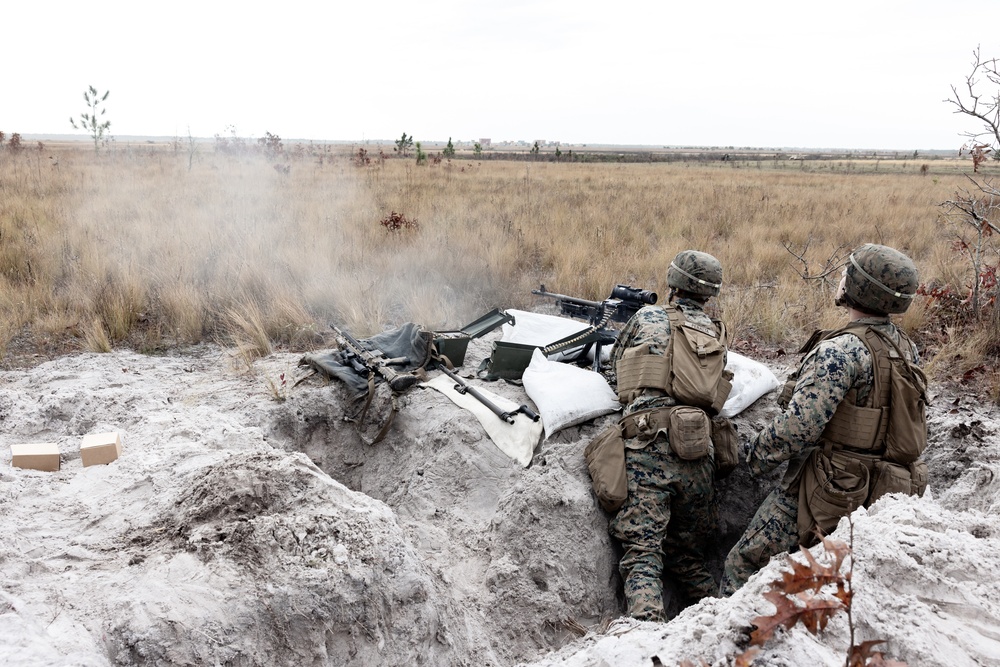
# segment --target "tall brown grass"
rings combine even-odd
[[[56,165],[33,152],[0,155],[0,350],[14,340],[60,337],[68,347],[94,348],[125,344],[148,350],[220,338],[262,355],[274,346],[301,348],[322,344],[327,324],[334,321],[360,336],[410,320],[432,328],[455,328],[493,307],[530,308],[538,302],[529,292],[543,282],[550,290],[590,299],[604,299],[618,282],[666,293],[665,269],[676,252],[691,247],[712,253],[723,262],[726,283],[718,304],[738,340],[781,346],[796,342],[809,330],[843,322],[843,312],[832,307],[833,280],[803,279],[836,255],[869,240],[895,246],[915,259],[925,281],[938,280],[960,286],[971,278],[963,260],[949,249],[938,205],[965,183],[962,163],[935,160],[926,177],[915,162],[803,162],[782,170],[761,162],[617,164],[461,160],[422,167],[407,159],[357,167],[346,150],[338,159],[317,161],[289,150],[287,174],[262,157],[199,153],[189,170],[187,154],[123,148],[97,155],[83,145],[61,151]],[[930,325],[930,312],[920,303],[900,321],[916,335]],[[378,223],[394,210],[419,223],[417,228],[389,231]]]

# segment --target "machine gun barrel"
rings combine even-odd
[[[565,302],[581,306],[592,308],[601,308],[604,304],[603,302],[587,300],[558,293],[552,293],[547,291],[543,283],[538,290],[532,290],[532,294],[552,298],[558,302]]]
[[[488,398],[476,388],[468,384],[459,376],[443,365],[438,367],[450,378],[456,382],[455,390],[462,394],[469,393],[500,418],[510,424],[514,424],[516,413],[523,413],[531,419],[536,422],[541,418],[535,413],[523,404],[513,411],[505,411]]]

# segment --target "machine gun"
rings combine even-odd
[[[621,284],[616,285],[608,299],[601,301],[592,301],[547,291],[543,283],[538,290],[532,290],[532,294],[555,299],[561,313],[570,317],[587,320],[591,326],[562,347],[568,347],[572,344],[586,343],[586,345],[578,358],[582,357],[592,345],[594,349],[593,370],[599,371],[602,346],[608,344],[613,344],[618,333],[606,327],[610,321],[625,323],[642,307],[655,304],[659,296],[655,292]],[[549,347],[545,352],[550,353],[557,351]]]
[[[609,298],[599,302],[582,299],[561,294],[548,292],[543,283],[538,290],[532,290],[532,294],[556,299],[556,304],[564,315],[580,319],[587,319],[592,326],[597,326],[602,322],[613,321],[625,323],[643,306],[656,304],[658,297],[657,293],[647,290],[643,290],[626,285],[619,284],[613,289]]]

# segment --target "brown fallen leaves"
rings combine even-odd
[[[778,627],[789,629],[800,621],[814,636],[824,630],[832,617],[842,611],[847,613],[851,639],[845,667],[906,667],[906,663],[886,658],[874,648],[886,640],[872,640],[854,644],[854,625],[851,609],[853,594],[852,584],[853,562],[846,573],[841,572],[845,560],[852,557],[852,548],[845,542],[826,537],[822,540],[826,557],[822,563],[807,549],[801,550],[805,562],[790,560],[791,569],[783,572],[782,577],[771,584],[764,597],[775,605],[776,610],[771,616],[759,616],[752,622],[756,626],[751,635],[751,648],[762,646],[771,638]]]
[[[772,638],[778,628],[790,629],[800,622],[811,634],[816,635],[825,629],[830,619],[840,612],[847,613],[851,636],[851,642],[844,667],[907,667],[906,663],[887,658],[875,648],[886,640],[872,640],[854,644],[854,626],[851,610],[853,595],[851,584],[853,560],[846,574],[841,572],[845,560],[852,557],[852,549],[847,543],[827,537],[823,539],[825,558],[817,559],[809,550],[803,549],[804,562],[794,559],[790,561],[791,569],[783,572],[781,578],[773,581],[763,596],[775,606],[775,613],[758,617],[753,620],[754,628],[750,635],[750,646],[743,652],[733,657],[733,667],[750,667],[766,642]],[[678,667],[709,667],[705,661],[683,660]]]

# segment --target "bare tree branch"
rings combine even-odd
[[[960,148],[960,153],[967,150],[973,155],[976,167],[985,157],[985,153],[992,151],[995,155],[1000,149],[1000,61],[996,58],[983,60],[979,45],[973,52],[972,70],[965,78],[964,91],[960,93],[955,85],[951,86],[952,96],[944,101],[955,107],[954,113],[964,114],[983,122],[984,128],[980,131],[969,131],[961,134],[969,140]],[[980,92],[984,80],[992,88],[988,93]]]
[[[839,246],[825,261],[821,270],[817,273],[810,273],[809,262],[805,256],[812,241],[812,235],[810,235],[800,251],[794,250],[791,243],[787,241],[782,241],[783,247],[802,264],[802,270],[793,267],[797,274],[805,280],[822,280],[826,282],[826,277],[842,268],[845,262],[845,258],[841,253],[848,247],[843,244]]]

